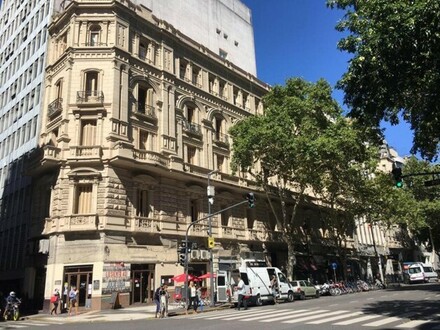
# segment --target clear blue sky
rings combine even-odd
[[[334,28],[338,20],[342,18],[343,12],[326,8],[326,0],[241,0],[252,10],[257,63],[257,75],[259,79],[272,85],[279,84],[284,84],[289,77],[301,77],[309,81],[314,82],[321,78],[326,79],[333,87],[347,69],[349,55],[336,49],[336,44],[343,35]],[[384,123],[386,139],[389,145],[395,148],[401,156],[408,155],[412,144],[412,133],[406,123],[394,127]],[[334,96],[342,106],[343,92],[335,91]]]

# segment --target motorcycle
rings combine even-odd
[[[8,320],[12,320],[16,321],[19,320],[20,315],[19,306],[21,304],[21,300],[17,299],[17,301],[12,303],[7,303],[6,307],[6,311],[4,315],[4,319],[7,321]]]

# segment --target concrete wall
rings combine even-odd
[[[136,3],[144,6],[152,10],[153,15],[168,22],[183,33],[208,48],[218,55],[220,48],[228,53],[227,59],[244,70],[256,76],[256,65],[254,41],[253,29],[250,9],[238,0],[137,0]]]

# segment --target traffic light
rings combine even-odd
[[[179,257],[178,255],[179,263],[181,266],[185,266],[185,262],[187,257],[187,249],[186,242],[182,242],[179,247],[178,249]]]
[[[248,193],[246,197],[246,198],[248,202],[248,204],[250,208],[254,208],[255,206],[255,197],[254,193]]]
[[[215,242],[214,237],[208,237],[208,248],[211,249],[215,247]]]
[[[395,186],[398,188],[402,188],[403,186],[402,173],[402,169],[398,167],[394,167],[396,168],[393,168],[392,172],[395,182]]]

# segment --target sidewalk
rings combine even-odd
[[[28,319],[51,322],[74,323],[85,322],[89,323],[92,322],[101,322],[124,321],[147,319],[154,319],[155,317],[156,305],[142,305],[140,306],[136,306],[124,308],[98,311],[91,311],[83,310],[77,315],[73,314],[70,316],[66,313],[56,315],[44,314],[37,314],[24,317],[24,319]],[[171,304],[168,310],[170,318],[177,315],[185,315],[185,309],[180,306]],[[212,307],[204,306],[203,312],[208,312],[210,311],[229,308],[231,304],[223,304]],[[193,313],[192,309],[189,313]]]

